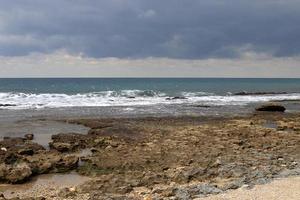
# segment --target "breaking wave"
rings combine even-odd
[[[5,93],[0,93],[0,109],[31,109],[48,108],[71,107],[83,107],[116,106],[135,106],[161,104],[191,104],[195,103],[203,105],[243,105],[257,102],[285,100],[296,100],[300,99],[300,93],[266,95],[249,95],[245,96],[233,95],[216,95],[212,93],[200,92],[181,92],[175,95],[173,95],[157,91],[149,90],[123,90],[119,91],[103,91],[90,93],[72,94],[62,94],[44,93],[40,94],[28,93],[15,93],[11,92]],[[175,96],[179,98],[171,98]]]

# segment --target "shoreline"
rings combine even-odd
[[[67,123],[84,125],[89,128],[88,134],[57,134],[52,137],[51,150],[33,149],[33,155],[23,155],[17,158],[23,162],[27,162],[29,167],[44,174],[63,171],[75,170],[79,174],[88,176],[92,179],[82,185],[65,189],[57,189],[51,198],[62,199],[69,197],[73,199],[80,197],[84,200],[88,196],[97,199],[113,198],[136,199],[162,197],[167,199],[185,194],[187,199],[204,197],[210,194],[218,194],[228,190],[242,187],[268,183],[279,176],[286,177],[299,175],[300,148],[299,143],[300,128],[300,113],[253,113],[246,116],[220,117],[196,117],[192,116],[131,118],[102,118],[74,119],[62,120]],[[35,163],[39,158],[43,158],[45,162],[52,163],[48,171]],[[72,160],[63,160],[63,169],[53,163],[51,159],[62,159],[67,156]],[[276,121],[276,126],[268,124]],[[89,153],[80,153],[88,149]],[[46,193],[45,197],[49,198]]]

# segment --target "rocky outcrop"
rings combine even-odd
[[[28,163],[23,162],[21,163],[11,165],[3,164],[0,165],[0,180],[11,183],[17,183],[22,182],[29,178],[31,176],[32,172],[32,171]]]
[[[9,160],[12,161],[12,157],[19,157],[25,155],[32,155],[46,149],[42,146],[38,144],[31,141],[27,140],[23,138],[8,138],[1,141],[0,142],[0,161],[5,162]]]
[[[285,107],[279,104],[272,103],[269,103],[261,105],[255,109],[257,110],[255,111],[261,111],[276,112],[283,112],[287,109]]]
[[[77,156],[73,155],[65,155],[55,152],[47,152],[45,153],[37,154],[33,156],[25,158],[26,161],[32,169],[33,173],[40,174],[52,172],[63,172],[71,170],[76,168],[78,164],[79,159]]]
[[[78,157],[74,155],[64,155],[59,152],[55,151],[49,151],[45,150],[42,146],[24,138],[8,138],[0,142],[0,182],[18,183],[25,181],[33,175],[46,173],[53,172],[63,172],[71,170],[76,168],[78,164]]]
[[[52,142],[49,143],[49,147],[52,149],[54,149],[60,152],[67,152],[74,151],[80,149],[84,149],[90,146],[92,140],[94,139],[91,137],[87,137],[86,135],[75,133],[61,133],[52,136]]]

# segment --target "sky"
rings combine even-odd
[[[0,77],[300,77],[300,0],[168,0],[39,0],[0,0]]]

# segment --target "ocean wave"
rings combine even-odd
[[[195,103],[203,105],[245,105],[250,103],[270,101],[291,100],[295,100],[300,99],[300,93],[267,95],[216,95],[211,93],[199,92],[182,92],[178,93],[180,97],[185,97],[183,98],[175,98],[172,95],[157,91],[147,90],[123,90],[119,91],[103,91],[90,93],[74,94],[60,94],[44,93],[40,94],[28,93],[15,93],[11,92],[7,93],[0,93],[0,109],[33,109],[48,108],[71,107],[84,107],[117,106],[136,106],[160,104],[191,104]]]

